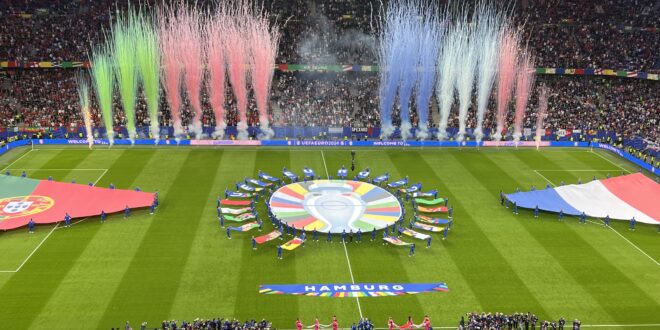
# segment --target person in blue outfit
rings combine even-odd
[[[376,231],[375,226],[372,230],[371,235],[371,241],[375,241],[376,237]]]
[[[609,215],[606,215],[605,219],[604,217],[604,222],[605,226],[609,226],[610,219]]]
[[[277,257],[278,259],[282,259],[282,249],[281,245],[278,245],[277,248]]]
[[[520,214],[518,212],[518,207],[516,202],[514,202],[513,205],[514,211],[513,211],[515,215],[516,215]]]
[[[559,217],[558,215],[560,221],[562,221],[564,216],[563,210],[560,210],[559,215]]]
[[[414,256],[415,252],[415,245],[414,243],[410,245],[409,256]]]
[[[64,219],[65,223],[65,227],[70,227],[70,224],[71,218],[68,213],[66,213]]]
[[[539,214],[539,208],[537,204],[534,210],[534,217],[537,218],[538,218]]]
[[[30,219],[29,223],[28,221],[28,230],[30,234],[34,233],[35,231],[35,223],[33,219]]]
[[[155,210],[155,201],[151,204],[150,209],[150,214],[153,215]]]
[[[328,232],[327,235],[327,242],[332,243],[332,236],[331,232]]]
[[[582,212],[580,216],[580,222],[581,224],[585,224],[586,222],[586,216],[585,212]]]
[[[448,212],[448,217],[451,218],[453,217],[453,207],[449,207]]]
[[[388,233],[385,231],[383,231],[383,239],[387,238],[388,237]],[[386,245],[386,241],[383,240],[383,243],[381,244]]]
[[[318,232],[316,228],[314,228],[312,233],[313,237],[314,242],[315,241],[318,241]]]
[[[253,235],[251,240],[252,244],[252,249],[255,250],[257,249],[257,244],[256,240],[254,236]]]
[[[103,211],[102,211],[100,216],[102,224],[103,223],[106,221],[107,216],[105,212]]]
[[[345,229],[344,229],[341,235],[341,239],[344,244],[346,241],[346,234],[347,236]]]
[[[430,234],[427,240],[427,244],[426,248],[430,248],[431,244],[432,237]]]
[[[449,229],[451,226],[451,221],[449,225],[449,226],[444,228],[443,233],[443,240],[445,240],[447,238]]]
[[[356,234],[356,242],[359,243],[361,242],[361,238],[362,234],[361,229],[358,229],[357,233]]]
[[[127,204],[124,211],[124,217],[127,218],[130,216],[130,209]]]
[[[229,225],[226,230],[226,234],[228,239],[231,239],[231,230]]]
[[[629,230],[634,231],[635,229],[635,227],[636,221],[634,217],[630,220],[629,226]]]
[[[259,228],[258,226],[258,231],[262,231],[263,221],[260,219],[258,219],[258,224]]]

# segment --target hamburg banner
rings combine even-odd
[[[447,284],[440,282],[435,283],[418,283],[414,284],[394,283],[384,283],[328,284],[306,284],[284,285],[261,285],[259,288],[259,293],[264,294],[285,294],[311,296],[343,298],[348,297],[373,297],[396,296],[429,292],[448,291]]]
[[[81,218],[99,215],[102,211],[108,214],[121,211],[126,207],[133,208],[149,207],[153,202],[155,196],[151,193],[125,190],[102,188],[85,185],[42,180],[2,175],[0,179],[0,230],[6,230],[18,228],[27,225],[31,218],[38,224],[62,222],[67,212],[71,218]]]

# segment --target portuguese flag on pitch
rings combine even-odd
[[[0,180],[0,230],[8,230],[27,225],[30,219],[39,224],[62,222],[66,213],[72,218],[81,218],[99,215],[103,211],[107,214],[123,211],[127,205],[130,209],[150,206],[155,198],[152,193],[94,187],[84,185],[1,175]]]

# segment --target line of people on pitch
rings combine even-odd
[[[431,322],[429,317],[426,314],[421,324],[416,324],[412,321],[412,317],[409,316],[404,324],[398,325],[393,321],[392,316],[388,318],[388,330],[402,329],[423,328],[426,330],[432,330]],[[320,323],[320,322],[317,316],[310,326],[304,326],[300,319],[296,319],[296,330],[311,329],[318,330],[324,328],[332,328],[332,330],[339,330],[339,323],[335,315],[333,316],[330,324],[326,325]],[[367,318],[362,318],[357,322],[353,322],[350,328],[352,330],[374,330],[375,328],[373,322]]]
[[[538,317],[531,313],[516,313],[509,315],[502,313],[478,313],[472,312],[460,317],[461,319],[458,328],[460,330],[480,330],[484,329],[505,330],[512,330],[516,329],[527,330],[535,330],[538,324],[540,330],[564,330],[566,322],[563,317],[556,321],[539,321]],[[581,326],[581,322],[576,318],[572,325],[572,330],[579,330]]]
[[[159,203],[158,192],[154,192],[154,200],[150,207],[150,214],[153,215]],[[28,232],[32,235],[34,233],[36,228],[36,223],[32,217],[28,223]],[[64,227],[70,227],[72,218],[67,211],[63,219]],[[129,218],[130,216],[131,210],[127,204],[124,210],[124,218]],[[107,214],[102,209],[100,216],[101,223],[105,223],[107,219]],[[140,191],[138,186],[135,191]],[[115,189],[113,185],[111,189]]]
[[[240,322],[236,320],[232,320],[220,318],[204,319],[197,318],[191,322],[174,320],[164,320],[161,324],[160,330],[270,330],[272,326],[271,322],[264,319],[260,321],[252,320],[248,320],[244,322]],[[147,330],[148,326],[147,322],[142,322],[140,326],[140,330]],[[129,320],[125,322],[124,330],[132,330]],[[155,326],[154,330],[160,329]],[[116,329],[121,330],[118,326]]]

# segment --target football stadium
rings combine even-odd
[[[660,329],[660,73],[659,2],[648,0],[595,2],[568,0],[456,1],[398,0],[377,1],[331,0],[130,1],[122,0],[68,1],[0,0],[0,329],[209,329],[220,330],[525,329]]]

